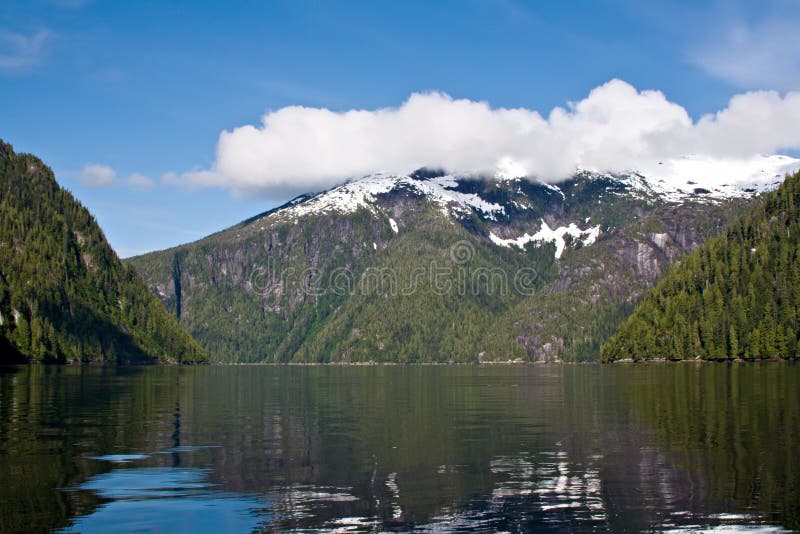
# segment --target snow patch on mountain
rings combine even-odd
[[[499,246],[507,247],[516,246],[523,250],[525,245],[531,242],[548,243],[554,243],[556,246],[555,258],[559,259],[562,255],[567,245],[565,237],[568,235],[577,240],[585,246],[591,245],[595,243],[601,232],[600,225],[582,230],[573,222],[569,225],[551,229],[545,221],[541,219],[541,228],[534,234],[530,234],[526,233],[520,237],[509,239],[504,239],[499,237],[492,232],[489,236],[491,241]]]

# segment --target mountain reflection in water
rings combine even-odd
[[[20,367],[0,371],[0,477],[9,482],[0,488],[0,530],[59,529],[66,531],[203,531],[316,530],[331,531],[710,530],[728,529],[763,531],[798,528],[800,474],[794,448],[800,433],[800,367],[792,364],[737,365],[433,367],[225,367],[117,369]]]

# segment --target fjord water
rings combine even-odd
[[[687,365],[683,364],[590,366],[455,366],[301,367],[237,366],[108,368],[104,367],[10,367],[0,371],[0,531],[61,530],[69,532],[138,531],[201,532],[309,529],[362,531],[571,530],[685,530],[726,527],[769,531],[800,528],[800,366],[789,363]]]

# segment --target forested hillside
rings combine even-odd
[[[770,193],[749,213],[730,225],[722,236],[710,240],[674,268],[645,299],[619,330],[602,348],[603,361],[626,359],[700,359],[719,360],[741,358],[752,359],[797,358],[800,329],[800,177],[798,173],[788,177],[779,189]]]
[[[36,157],[26,154],[15,154],[11,146],[0,141],[0,362],[32,360],[50,362],[85,361],[122,362],[198,362],[206,359],[203,351],[149,291],[134,270],[122,264],[108,243],[92,215],[69,193],[59,187],[51,170]]]

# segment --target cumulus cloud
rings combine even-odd
[[[113,185],[116,181],[117,177],[116,171],[111,166],[96,164],[87,164],[81,172],[80,179],[85,186],[92,187],[105,187]]]
[[[27,35],[0,30],[0,69],[9,71],[16,70],[31,66],[37,62],[41,56],[44,49],[45,44],[50,37],[50,32],[46,30],[41,30],[31,35]]]
[[[760,153],[772,153],[782,148],[800,149],[800,93],[752,92],[733,97],[727,108],[693,121],[684,108],[668,100],[659,90],[640,91],[624,81],[614,79],[592,90],[584,100],[553,109],[547,116],[526,108],[492,108],[488,103],[452,98],[442,93],[415,93],[398,108],[335,112],[327,109],[293,106],[266,113],[260,125],[247,125],[220,133],[214,165],[210,169],[165,175],[164,182],[198,186],[223,186],[240,193],[278,195],[321,190],[347,179],[377,171],[407,173],[423,166],[442,167],[454,172],[526,175],[550,182],[568,178],[578,167],[607,171],[620,171],[636,168],[644,162],[691,154],[717,158],[745,158]]]
[[[800,16],[795,12],[796,4],[790,13],[779,17],[774,15],[759,21],[735,20],[719,25],[723,30],[709,32],[706,42],[700,44],[690,54],[691,61],[708,73],[743,88],[780,88],[786,90],[800,88],[800,42],[797,38],[797,29],[800,25]]]

